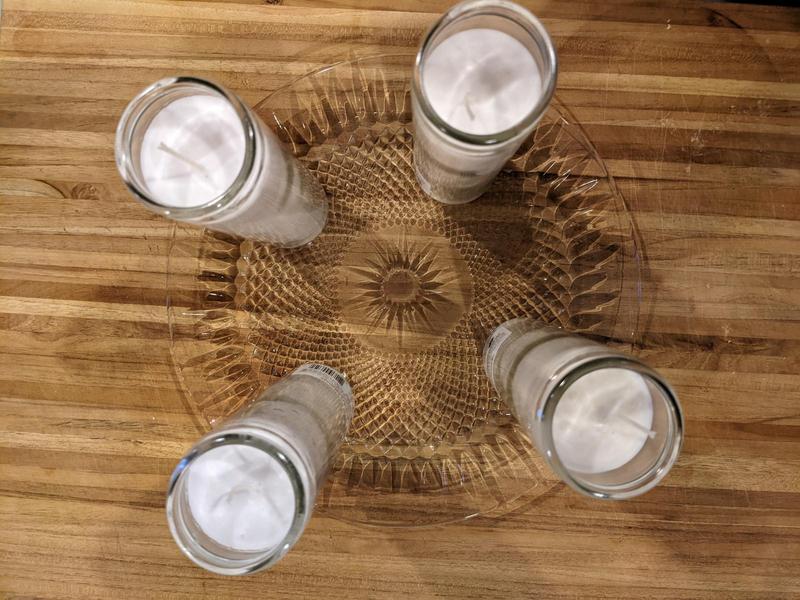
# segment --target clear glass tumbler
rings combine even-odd
[[[353,395],[345,377],[326,365],[306,364],[267,389],[254,403],[200,439],[181,460],[172,474],[167,495],[166,511],[171,532],[180,549],[196,564],[218,574],[241,575],[267,568],[284,556],[300,537],[310,517],[316,496],[341,445],[353,416]]]
[[[555,91],[557,75],[557,58],[551,39],[541,22],[527,10],[512,2],[500,0],[471,0],[454,6],[439,19],[426,35],[417,54],[412,85],[412,105],[415,130],[414,147],[414,165],[417,178],[425,193],[442,203],[457,204],[472,201],[486,191],[500,170],[534,128],[544,114]],[[535,63],[541,83],[541,92],[520,120],[506,129],[477,134],[460,130],[435,110],[425,84],[425,71],[430,57],[437,47],[456,34],[472,29],[502,32],[515,39],[529,52]],[[455,68],[452,75],[442,75],[450,81],[455,81],[457,74],[466,72],[472,67],[465,63]],[[495,94],[503,84],[487,82]]]
[[[661,376],[634,358],[583,337],[524,318],[508,321],[496,329],[487,341],[484,352],[485,370],[493,386],[508,405],[526,433],[557,475],[578,492],[597,498],[624,499],[639,495],[653,488],[669,471],[679,454],[683,437],[682,411],[675,393]]]
[[[117,166],[123,180],[133,195],[151,210],[175,220],[194,224],[283,247],[294,247],[306,244],[320,233],[326,223],[328,207],[324,191],[311,173],[283,148],[278,139],[238,97],[212,82],[190,77],[177,77],[160,80],[144,90],[129,103],[118,124],[115,150]]]

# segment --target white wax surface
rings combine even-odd
[[[188,500],[192,515],[199,526],[207,535],[222,545],[239,550],[252,551],[272,549],[284,539],[290,528],[295,514],[295,496],[289,476],[277,460],[260,450],[245,445],[226,445],[209,451],[199,457],[189,468],[188,481]]]
[[[582,377],[569,387],[560,400],[554,414],[552,429],[554,445],[560,461],[570,470],[588,473],[599,473],[613,470],[627,463],[637,455],[647,440],[653,417],[653,406],[650,392],[643,377],[632,371],[617,368],[596,370]]]
[[[484,135],[501,132],[517,124],[529,114],[541,96],[542,88],[541,74],[534,58],[522,43],[506,33],[496,30],[479,28],[461,31],[448,38],[435,48],[425,60],[422,70],[422,84],[426,95],[434,111],[451,126],[467,133]]]
[[[177,207],[194,207],[206,204],[226,191],[232,184],[242,167],[245,151],[245,135],[240,119],[228,101],[221,97],[198,94],[177,99],[167,105],[151,121],[144,135],[140,153],[141,171],[150,196],[160,204]]]

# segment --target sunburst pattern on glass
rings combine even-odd
[[[379,350],[415,352],[438,342],[457,323],[472,302],[472,280],[464,261],[453,249],[446,238],[432,232],[409,226],[396,226],[369,233],[353,240],[339,267],[338,296],[343,326],[366,345]]]

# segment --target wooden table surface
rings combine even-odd
[[[166,481],[174,463],[198,435],[178,390],[170,362],[164,282],[169,225],[128,198],[117,176],[112,151],[115,124],[126,102],[147,83],[177,72],[214,78],[255,104],[269,91],[314,68],[344,57],[414,47],[447,0],[262,0],[223,2],[4,0],[0,33],[0,595],[4,598],[318,598],[399,597],[506,598],[800,598],[800,10],[726,3],[632,1],[528,2],[554,36],[562,65],[558,94],[584,125],[632,208],[644,241],[648,267],[645,341],[639,353],[673,382],[684,404],[688,431],[682,459],[661,486],[637,500],[614,504],[583,499],[562,486],[502,518],[424,529],[360,528],[317,514],[296,548],[272,571],[235,580],[208,574],[188,563],[170,539],[163,510]]]

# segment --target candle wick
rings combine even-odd
[[[223,501],[227,501],[233,496],[238,494],[247,493],[251,491],[247,485],[243,483],[235,486],[229,490],[224,494],[220,495],[211,505],[212,510],[217,508]]]
[[[169,154],[182,161],[201,172],[204,177],[210,180],[210,175],[207,169],[202,165],[184,156],[180,153],[167,145],[163,142],[159,142],[158,149]]]
[[[469,94],[465,94],[464,99],[464,106],[467,112],[470,119],[474,121],[475,119],[475,115],[470,106],[469,101]]]
[[[626,415],[621,415],[622,419],[637,429],[643,432],[647,433],[648,437],[652,439],[655,437],[656,433],[655,431],[644,426],[637,421]]]

